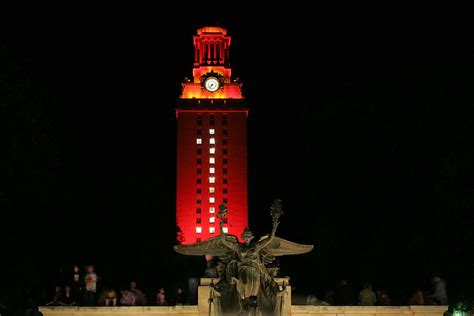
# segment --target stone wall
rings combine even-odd
[[[293,305],[290,310],[285,311],[287,316],[379,316],[443,316],[443,313],[447,310],[447,306],[390,306],[386,307],[378,306],[371,307],[355,306],[298,306]],[[208,316],[208,309],[204,308],[198,309],[198,306],[155,307],[39,307],[44,316],[136,316],[141,315],[145,316],[166,315],[183,315],[204,316]]]
[[[408,316],[443,316],[444,312],[449,308],[446,306],[303,306],[293,305],[291,308],[291,316],[309,316],[313,315],[322,316],[340,316],[344,315],[351,316]]]
[[[138,307],[127,307],[123,306],[119,307],[66,307],[60,306],[58,307],[40,307],[40,312],[42,312],[44,316],[136,316],[141,315],[145,316],[166,315],[187,315],[198,316],[198,306],[178,306],[174,307],[162,306]]]

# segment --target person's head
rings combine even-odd
[[[57,285],[55,288],[55,292],[58,293],[56,292],[61,292],[61,286]]]
[[[438,276],[433,276],[431,281],[433,282],[431,283],[439,283],[441,280],[442,279]]]
[[[254,237],[253,233],[252,232],[248,226],[246,227],[245,227],[244,231],[241,235],[242,239],[248,244],[251,242]]]
[[[165,293],[165,289],[164,288],[160,288],[159,291],[160,294],[164,294]]]
[[[79,273],[80,269],[79,266],[75,265],[73,269],[74,271],[74,273]]]
[[[89,273],[93,273],[94,271],[94,266],[92,265],[88,265],[87,268],[87,272]]]
[[[178,288],[177,291],[178,294],[181,294],[185,291],[181,288]]]
[[[70,286],[65,286],[65,293],[67,294],[71,293],[72,290]]]
[[[135,290],[137,287],[137,283],[134,281],[133,280],[130,284],[130,288],[131,290]]]

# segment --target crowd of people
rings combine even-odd
[[[112,288],[104,288],[99,291],[98,283],[100,279],[96,273],[93,265],[88,265],[83,273],[79,266],[74,266],[71,279],[65,285],[56,287],[51,301],[45,305],[50,306],[135,306],[156,305],[160,306],[175,305],[186,305],[188,301],[186,297],[185,292],[182,288],[178,288],[174,295],[168,296],[163,287],[157,291],[155,300],[148,300],[144,292],[139,289],[136,281],[131,281],[128,287],[118,291]]]
[[[118,291],[112,288],[104,288],[98,292],[98,283],[100,279],[96,273],[93,265],[88,265],[83,274],[79,266],[74,266],[70,280],[63,286],[56,286],[52,299],[47,305],[52,306],[138,306],[153,305],[162,306],[187,305],[188,301],[183,288],[178,288],[175,293],[169,296],[163,287],[159,289],[153,299],[149,300],[143,291],[139,289],[136,281],[130,281],[129,286]],[[373,290],[371,285],[368,281],[358,294],[347,280],[341,280],[337,288],[328,290],[323,300],[318,299],[315,295],[309,295],[306,299],[306,305],[336,305],[349,306],[353,305],[368,306],[388,306],[393,305],[391,298],[384,289]],[[431,279],[433,288],[428,293],[418,290],[413,293],[405,304],[409,305],[448,305],[448,300],[445,281],[436,275]],[[222,262],[209,263],[203,276],[213,278],[219,277],[224,274],[225,266]]]
[[[393,305],[392,299],[384,289],[380,289],[376,291],[372,290],[372,285],[369,283],[364,284],[363,288],[357,295],[355,290],[347,280],[341,280],[339,286],[334,290],[328,290],[323,300],[318,299],[315,295],[309,295],[306,300],[306,305],[330,305],[351,306],[355,305],[364,306],[389,306]],[[426,292],[419,290],[414,291],[406,303],[408,305],[448,305],[448,299],[445,281],[438,276],[431,278],[432,288],[430,291]]]

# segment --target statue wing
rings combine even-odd
[[[315,247],[312,245],[307,245],[295,243],[278,237],[274,237],[270,244],[265,248],[266,253],[272,256],[276,256],[293,255],[303,254],[311,251]],[[265,238],[265,237],[261,239],[263,240]]]
[[[222,259],[227,258],[233,255],[233,251],[224,245],[222,241],[220,236],[216,236],[218,237],[211,238],[205,241],[192,244],[184,245],[178,245],[174,246],[174,250],[180,254],[198,256],[207,255],[216,256]],[[226,239],[231,242],[238,243],[237,237],[233,235],[226,235]]]

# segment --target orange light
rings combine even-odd
[[[182,94],[180,98],[183,99],[194,99],[192,98],[201,99],[244,99],[241,92],[240,85],[236,83],[230,83],[224,84],[223,88],[215,92],[210,92],[203,88],[201,84],[195,83],[185,83]]]
[[[227,33],[227,30],[225,29],[224,28],[211,26],[212,27],[207,26],[209,27],[204,27],[200,29],[197,30],[198,35],[200,35],[204,33],[218,33],[224,35],[228,34]]]

